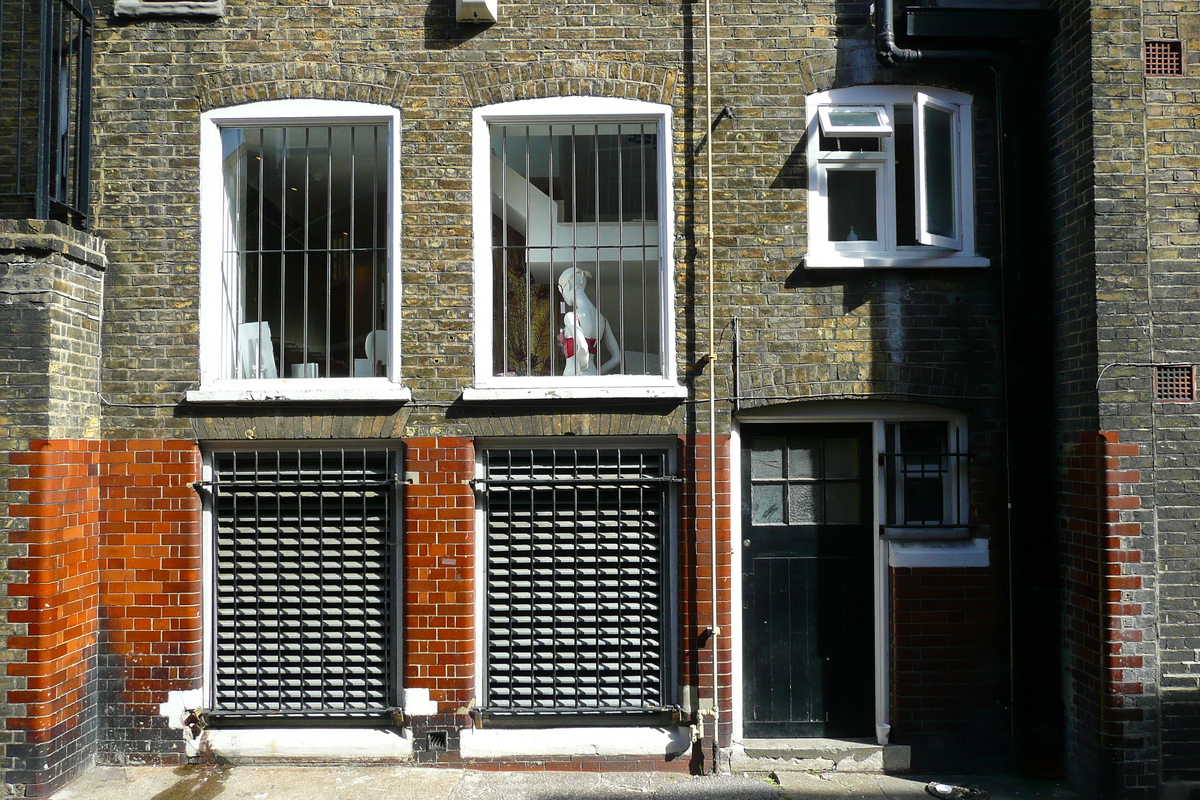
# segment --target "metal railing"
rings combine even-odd
[[[93,13],[88,0],[0,0],[0,217],[55,219],[86,228],[88,217],[93,25]]]

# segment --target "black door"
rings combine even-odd
[[[858,424],[807,424],[748,426],[743,441],[743,590],[745,735],[749,737],[870,737],[874,729],[873,543],[871,505],[870,426]]]

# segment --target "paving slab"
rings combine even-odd
[[[930,800],[923,789],[930,778],[845,773],[779,772],[767,777],[747,774],[701,777],[655,772],[605,773],[486,771],[426,767],[262,765],[227,767],[98,767],[52,795],[49,800],[851,800]],[[1001,777],[959,778],[940,776],[938,780],[955,785],[987,788],[994,800],[1078,800],[1078,796],[1058,784],[1025,782]]]
[[[992,800],[1079,800],[1079,796],[1059,783],[1027,781],[999,776],[973,776],[903,777],[886,775],[839,772],[812,773],[802,772],[779,772],[774,774],[786,798],[792,800],[931,800],[924,787],[932,780],[958,787],[968,787],[986,790]]]

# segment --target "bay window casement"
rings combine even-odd
[[[632,100],[568,97],[510,102],[477,109],[473,116],[473,189],[475,253],[475,381],[463,396],[467,399],[513,399],[547,397],[677,397],[683,394],[675,379],[673,286],[672,273],[673,209],[671,179],[671,108]]]
[[[478,646],[483,655],[477,716],[487,726],[591,724],[663,724],[674,714],[670,657],[674,614],[671,583],[673,464],[669,450],[600,445],[571,448],[528,447],[483,449],[476,482],[485,536],[480,559],[480,611],[483,619]]]
[[[286,100],[255,103],[207,112],[201,122],[200,389],[187,395],[193,401],[320,399],[405,399],[408,393],[400,387],[396,346],[399,320],[397,159],[399,150],[399,114],[395,108],[360,103],[313,100]]]
[[[282,724],[367,725],[392,722],[392,710],[400,706],[399,669],[400,592],[399,588],[398,453],[384,449],[326,445],[317,450],[292,447],[229,450],[207,453],[202,494],[206,499],[205,704],[212,725]]]
[[[943,89],[906,86],[858,86],[813,94],[807,98],[808,250],[804,264],[809,268],[986,266],[989,262],[975,253],[972,99],[968,94]]]

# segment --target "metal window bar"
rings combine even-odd
[[[493,238],[494,293],[493,304],[493,371],[499,375],[542,376],[561,373],[563,358],[558,340],[562,316],[568,309],[557,292],[557,280],[568,268],[585,269],[591,274],[587,290],[620,345],[614,374],[649,374],[661,371],[661,364],[650,366],[651,359],[659,359],[663,348],[659,304],[661,285],[657,215],[657,124],[647,122],[616,123],[492,124],[490,147],[500,166],[498,184],[492,191],[501,198]],[[535,302],[541,287],[549,290],[551,323],[540,335],[535,322]],[[519,286],[510,274],[510,262],[525,266]],[[639,365],[627,361],[631,345],[644,354]],[[509,233],[524,226],[522,242]],[[545,203],[544,214],[536,207]],[[605,361],[608,353],[597,353]]]
[[[88,0],[0,0],[0,215],[59,220],[85,229],[89,223],[91,93],[93,36],[93,12]]]
[[[218,453],[214,457],[213,503],[214,515],[214,715],[219,718],[296,717],[318,721],[377,720],[397,705],[395,578],[398,553],[394,531],[395,457],[386,451],[332,450]]]
[[[663,712],[666,680],[666,532],[668,472],[665,452],[609,450],[495,450],[486,452],[484,488],[487,504],[487,660],[485,712],[493,718],[545,715],[645,714]]]
[[[366,362],[371,375],[375,374],[373,355],[366,351],[367,335],[386,330],[387,230],[387,125],[338,125],[241,127],[223,129],[227,148],[236,148],[235,165],[226,170],[227,192],[235,224],[226,245],[226,261],[240,263],[239,306],[234,323],[265,322],[271,337],[270,345],[244,354],[239,347],[233,363],[233,377],[269,375],[262,362],[273,358],[279,377],[357,377],[359,362]]]
[[[885,479],[887,490],[887,502],[886,525],[913,528],[959,527],[965,525],[968,506],[969,468],[969,454],[956,452],[897,452],[890,450],[880,455],[881,464],[885,467]],[[924,483],[926,488],[936,485],[939,496],[938,511],[935,518],[931,515],[914,516],[916,512],[907,507],[906,500],[914,485]]]

